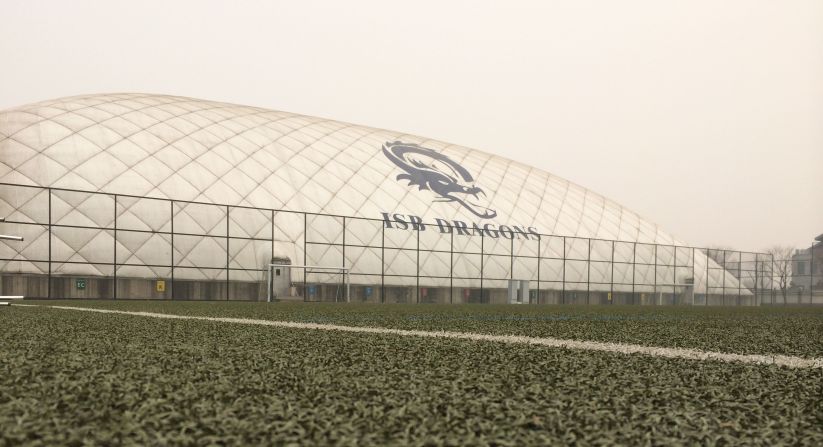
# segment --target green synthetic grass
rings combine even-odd
[[[35,303],[93,307],[134,311],[144,311],[203,316],[235,317],[424,330],[441,330],[495,334],[508,334],[625,343],[664,347],[682,347],[743,354],[777,354],[807,357],[823,357],[823,307],[709,307],[591,306],[455,305],[401,305],[322,303],[179,302],[122,301],[30,301]]]
[[[111,444],[345,444],[512,445],[562,443],[613,444],[819,444],[823,443],[823,370],[671,359],[482,342],[274,328],[187,320],[173,320],[39,308],[0,308],[0,445]],[[719,309],[704,314],[676,309],[619,309],[618,315],[650,318],[609,318],[601,309],[404,306],[259,305],[247,303],[206,303],[70,302],[75,305],[186,314],[267,318],[425,329],[447,324],[453,330],[505,333],[519,329],[533,336],[561,322],[561,332],[592,340],[623,329],[623,336],[645,340],[661,331],[658,316],[682,331],[677,337],[657,337],[671,342],[697,337],[707,327],[725,327],[723,334],[778,331],[777,339],[793,340],[790,331],[805,327],[818,332],[794,335],[815,340],[793,345],[791,353],[816,352],[820,344],[820,311],[792,309],[775,314]],[[528,315],[558,315],[564,318],[534,319]],[[508,318],[500,313],[506,309],[523,318]],[[731,339],[743,347],[743,337]],[[741,352],[726,345],[725,352]]]

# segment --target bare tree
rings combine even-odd
[[[791,258],[794,251],[794,247],[785,245],[776,245],[766,249],[765,252],[773,257],[774,266],[772,274],[777,284],[781,291],[785,305],[787,300],[787,292],[792,272],[792,265]]]

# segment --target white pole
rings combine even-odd
[[[23,241],[24,240],[23,237],[6,235],[0,235],[0,239],[5,240]]]
[[[24,299],[24,296],[0,296],[0,299],[7,300],[22,299],[20,300]],[[0,306],[6,306],[10,305],[10,303],[5,301],[1,301],[3,302],[0,302]]]
[[[695,271],[696,259],[696,252],[694,247],[692,247],[692,254],[691,258],[692,262],[692,297],[692,301],[691,305],[694,306],[695,304],[695,289],[697,284]]]
[[[272,276],[271,274],[272,268],[269,264],[267,267],[267,302],[270,303],[272,298],[271,294],[272,286],[271,288],[272,280]]]

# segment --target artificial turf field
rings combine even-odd
[[[0,311],[0,445],[111,444],[173,445],[182,444],[340,444],[513,445],[536,444],[823,444],[823,369],[678,359],[478,341],[271,327],[196,320],[175,320],[15,305]],[[421,305],[287,304],[199,302],[25,301],[29,304],[64,305],[186,315],[246,318],[422,330],[443,330],[490,334],[508,334],[692,348],[730,353],[793,355],[805,358],[823,358],[823,308],[725,308]]]

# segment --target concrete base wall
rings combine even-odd
[[[165,282],[164,290],[158,290],[158,279],[130,278],[118,278],[116,292],[114,287],[115,279],[110,277],[51,276],[51,291],[49,291],[49,279],[47,275],[9,274],[0,276],[0,295],[22,295],[29,298],[92,299],[142,299],[169,300],[173,298],[181,300],[248,300],[255,301],[266,300],[266,283],[238,281],[204,281],[176,280],[172,283],[171,279],[161,280]],[[85,287],[78,287],[77,280],[85,281]]]
[[[113,277],[52,276],[50,296],[48,276],[34,274],[0,274],[0,295],[22,295],[28,298],[109,299],[196,300],[228,300],[263,301],[267,300],[266,281],[221,281],[165,280],[165,290],[158,290],[158,279],[118,277],[116,291]],[[504,304],[508,302],[508,294],[505,288],[486,289],[457,287],[425,287],[387,286],[382,290],[380,285],[350,284],[350,301],[365,303],[401,303],[460,304],[465,303]],[[608,292],[541,289],[531,288],[529,304],[622,305],[692,305],[691,291],[678,294],[668,293],[657,294],[645,293],[615,292],[610,296]],[[308,284],[304,291],[303,284],[297,284],[290,290],[290,296],[274,297],[278,301],[304,301],[345,302],[345,287],[341,284]],[[758,296],[731,296],[695,294],[694,305],[735,306],[770,305],[771,296],[767,294]],[[799,301],[790,294],[787,304],[823,304],[823,294],[816,294],[812,301],[805,297]],[[782,305],[782,294],[775,295],[775,305]],[[78,288],[77,279],[85,280],[85,288]]]

